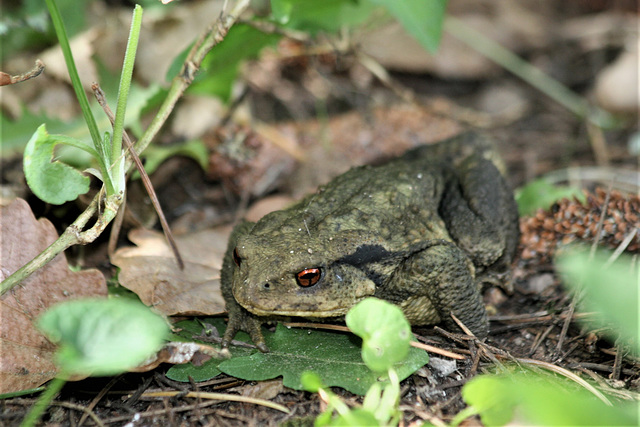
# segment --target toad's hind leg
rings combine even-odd
[[[464,252],[451,243],[442,241],[407,258],[395,272],[385,287],[384,294],[380,296],[393,302],[400,306],[412,324],[419,325],[442,323],[445,328],[452,331],[460,331],[450,314],[453,314],[479,338],[485,338],[488,332],[488,319],[479,289],[475,281],[473,265]]]
[[[447,225],[448,230],[457,243],[471,258],[476,266],[489,267],[496,270],[505,270],[513,258],[517,242],[518,230],[517,208],[510,188],[494,163],[481,155],[476,153],[469,156],[457,164],[454,171],[455,179],[450,180],[440,205],[440,213]]]

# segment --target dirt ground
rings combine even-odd
[[[577,322],[573,296],[564,289],[551,263],[540,255],[514,262],[514,291],[510,295],[499,289],[486,290],[485,300],[490,311],[491,331],[484,345],[437,328],[415,328],[420,341],[466,356],[452,373],[443,377],[430,364],[401,383],[404,426],[421,421],[446,422],[466,406],[460,395],[461,387],[476,374],[491,371],[495,360],[508,361],[511,357],[528,358],[557,365],[622,391],[640,392],[640,362],[588,326]],[[553,100],[507,72],[499,69],[473,78],[448,78],[429,72],[391,71],[394,82],[407,90],[435,124],[465,128],[479,128],[496,140],[507,167],[507,175],[513,188],[519,188],[535,178],[572,167],[594,167],[606,172],[622,169],[637,170],[638,157],[629,151],[629,142],[639,129],[634,111],[627,114],[632,119],[616,129],[601,131],[593,128]],[[193,384],[177,383],[165,377],[167,365],[143,374],[128,374],[113,378],[93,378],[67,384],[43,417],[47,425],[89,425],[98,424],[81,408],[90,408],[103,425],[280,425],[307,425],[324,407],[316,394],[287,389],[276,380],[260,385],[221,375],[205,383]],[[373,78],[362,88],[354,70],[359,70],[351,54],[343,53],[282,62],[271,87],[288,87],[297,95],[283,99],[255,84],[248,86],[242,102],[253,118],[275,126],[298,126],[319,116],[304,77],[319,73],[326,77],[331,89],[325,105],[326,121],[353,111],[364,118],[383,103],[413,107],[389,86]],[[175,228],[192,230],[205,223],[210,226],[230,221],[258,198],[276,195],[298,196],[309,188],[295,188],[296,166],[286,167],[282,178],[258,196],[242,186],[230,191],[212,171],[202,171],[190,159],[173,158],[158,170],[153,178],[166,214]],[[546,71],[580,94],[590,97],[596,78],[624,49],[620,43],[603,44],[599,49],[587,49],[577,41],[557,36],[542,45],[525,47],[521,53],[531,63],[543,65]],[[291,414],[242,403],[197,400],[181,397],[146,400],[139,397],[143,392],[159,390],[244,392],[248,390],[290,408]],[[626,2],[598,2],[576,1],[570,6],[550,8],[556,22],[616,10],[629,14]],[[71,250],[68,256],[88,267],[98,267],[109,276],[115,274],[106,254],[106,238],[90,246]],[[0,400],[0,425],[17,425],[36,400],[31,396]],[[28,200],[36,215],[47,215],[60,230],[79,212],[71,206],[61,218],[31,195]],[[215,154],[223,132],[237,133],[238,124],[228,123],[207,131],[206,136],[211,152]],[[11,184],[21,167],[19,160],[3,161],[2,184]],[[608,179],[584,177],[579,184],[588,189],[608,186]],[[348,403],[361,402],[361,398],[339,389],[333,389]],[[389,133],[405,125],[388,119]],[[300,105],[283,105],[287,99],[298,99]],[[605,141],[604,151],[593,145],[596,140]],[[480,425],[479,419],[470,419],[465,425]]]

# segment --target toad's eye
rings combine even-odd
[[[299,286],[304,287],[309,287],[313,286],[318,283],[322,275],[322,272],[320,268],[308,268],[301,271],[296,274],[296,279]]]
[[[233,260],[235,264],[239,267],[240,267],[242,260],[237,251],[237,249],[236,247],[233,251]]]

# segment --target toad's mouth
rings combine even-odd
[[[361,298],[355,298],[346,304],[340,303],[335,300],[324,300],[288,302],[282,300],[282,299],[274,301],[241,292],[234,292],[234,296],[237,302],[244,308],[253,314],[260,317],[281,316],[285,316],[315,318],[327,318],[344,316]]]
[[[250,303],[245,303],[238,300],[238,303],[251,313],[259,317],[280,316],[306,317],[315,318],[324,318],[345,316],[351,307],[324,307],[322,303],[314,305],[304,304],[304,306],[292,305],[283,306],[282,304],[271,306],[260,306]]]

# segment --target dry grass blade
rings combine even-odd
[[[611,255],[607,261],[603,266],[603,268],[609,267],[627,248],[638,232],[638,228],[634,228],[624,239]]]
[[[288,408],[270,401],[266,400],[237,395],[219,393],[207,392],[189,392],[183,395],[183,392],[175,391],[167,392],[151,392],[145,393],[140,397],[174,397],[179,395],[183,397],[187,397],[203,399],[233,401],[254,404],[274,409],[288,414],[290,412]]]
[[[561,375],[575,382],[583,387],[596,396],[608,406],[613,406],[611,402],[600,392],[594,387],[583,379],[566,369],[550,363],[532,359],[522,358],[515,359],[520,363],[527,365],[535,366],[544,368]]]

